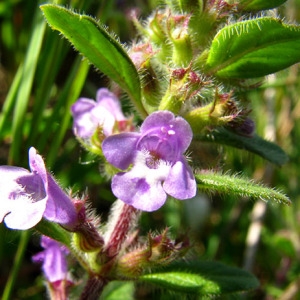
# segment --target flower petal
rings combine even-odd
[[[141,135],[137,133],[132,132],[128,133],[124,133],[113,135],[108,137],[103,141],[102,146],[103,153],[109,163],[110,163],[116,167],[123,170],[127,169],[134,159],[136,154],[135,147],[136,149],[136,144],[140,136]]]
[[[158,209],[165,203],[167,197],[162,187],[161,182],[149,183],[146,180],[146,178],[132,176],[131,171],[126,173],[119,173],[113,177],[112,184],[112,190],[115,196],[127,204],[132,206],[143,211],[154,211]]]
[[[141,127],[141,134],[145,135],[153,131],[154,130],[162,130],[162,134],[165,127],[168,131],[172,131],[172,135],[170,132],[170,136],[175,135],[171,138],[178,144],[180,152],[185,152],[191,142],[193,135],[191,128],[189,124],[186,120],[179,116],[175,117],[174,114],[168,111],[157,111],[148,116],[145,120]]]
[[[79,98],[71,107],[71,111],[74,117],[77,117],[83,114],[84,113],[88,112],[96,106],[96,102],[94,100],[87,98]]]
[[[173,165],[169,174],[163,185],[164,190],[173,197],[177,199],[183,200],[191,198],[195,196],[197,188],[195,179],[192,170],[186,162],[183,157],[182,160]]]
[[[18,191],[21,192],[23,188],[15,181],[20,177],[25,176],[30,174],[31,173],[27,170],[19,167],[9,166],[3,165],[5,166],[0,166],[0,189],[1,209],[4,204],[4,202],[8,201],[11,197],[11,193],[14,193]]]
[[[191,142],[193,137],[193,133],[189,124],[186,120],[179,116],[177,116],[172,124],[172,129],[175,133],[176,139],[177,137],[177,142],[180,144],[179,149],[180,149],[182,153],[186,151],[189,146]]]
[[[145,211],[154,211],[160,208],[165,202],[167,197],[165,192],[162,187],[162,183],[167,177],[170,171],[171,166],[163,162],[164,161],[157,162],[156,168],[150,169],[146,163],[149,157],[149,153],[146,153],[138,151],[134,162],[134,166],[128,173],[119,173],[113,177],[112,184],[112,190],[115,196],[124,202],[135,207],[136,208]]]
[[[174,121],[175,118],[173,113],[169,111],[157,111],[155,112],[154,112],[146,118],[141,126],[140,130],[142,134],[143,134],[148,131],[158,127],[165,126],[173,121]]]
[[[41,252],[36,254],[31,258],[35,262],[43,262],[43,271],[48,281],[53,283],[59,281],[66,280],[68,273],[66,256],[68,252],[65,247],[60,244],[56,241],[49,238],[50,237],[42,236],[41,240],[41,244],[44,249],[46,249]]]
[[[90,135],[91,136],[95,131],[98,126],[102,127],[103,129],[104,135],[107,136],[111,135],[115,124],[116,119],[115,118],[113,114],[104,107],[97,105],[90,113],[90,120],[91,118],[93,125],[94,123],[94,127]]]
[[[96,95],[97,102],[111,114],[113,115],[115,120],[120,121],[124,120],[126,119],[122,111],[120,102],[118,98],[111,92],[107,89],[106,88],[102,88],[97,91],[97,97]]]
[[[74,134],[79,137],[84,139],[85,138],[89,138],[93,133],[95,129],[96,125],[93,120],[92,118],[91,120],[90,112],[95,108],[96,104],[96,102],[90,99],[84,98],[80,98],[79,100],[72,105],[71,110],[74,120],[73,127]]]
[[[48,188],[47,192],[48,198],[46,209],[44,213],[44,217],[51,221],[56,222],[67,227],[71,230],[76,226],[78,222],[77,213],[74,205],[72,201],[68,195],[64,192],[56,182],[52,176],[48,172],[47,176],[48,184]]]
[[[35,173],[31,173],[27,170],[22,168],[9,166],[0,166],[0,179],[1,177],[0,186],[1,194],[0,217],[0,221],[2,221],[4,217],[7,227],[14,229],[20,229],[25,230],[34,226],[41,220],[46,206],[46,193],[43,182],[40,176]]]
[[[33,147],[32,146],[29,150],[29,163],[31,171],[38,174],[40,176],[44,183],[46,190],[47,188],[47,172],[43,158],[38,154],[36,149]]]
[[[31,199],[25,196],[16,199],[10,202],[10,213],[6,215],[5,219],[5,223],[8,228],[14,229],[25,230],[34,227],[42,218],[45,210],[46,204],[47,199],[45,198],[42,200],[33,203]]]

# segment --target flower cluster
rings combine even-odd
[[[93,276],[88,281],[82,294],[83,300],[90,292],[90,285],[97,283],[96,294],[98,295],[103,285],[102,278],[109,277],[115,278],[134,277],[142,273],[145,268],[166,264],[180,257],[187,245],[173,242],[167,235],[167,229],[162,235],[156,236],[149,235],[147,242],[137,242],[137,234],[135,229],[140,211],[156,211],[163,205],[169,196],[182,200],[194,197],[196,193],[196,184],[193,172],[184,155],[192,140],[192,130],[187,121],[167,110],[154,112],[145,119],[138,132],[134,127],[131,120],[124,117],[118,98],[106,89],[98,89],[97,101],[81,98],[72,106],[71,110],[74,118],[73,129],[75,135],[88,150],[91,144],[94,151],[107,160],[106,167],[110,164],[123,171],[113,175],[111,187],[114,194],[119,199],[112,208],[112,212],[105,227],[101,226],[93,214],[87,213],[85,200],[76,199],[64,192],[52,175],[47,170],[43,159],[32,146],[29,150],[29,161],[30,171],[23,168],[11,166],[0,166],[0,186],[1,192],[0,221],[4,221],[8,228],[25,230],[34,227],[43,219],[59,224],[62,230],[67,230],[70,240],[64,242],[76,249],[74,253]],[[67,299],[67,291],[72,282],[69,278],[66,257],[69,251],[65,246],[47,236],[42,236],[41,245],[45,250],[33,256],[33,261],[41,262],[51,299]]]

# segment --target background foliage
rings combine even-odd
[[[206,167],[219,167],[231,173],[239,172],[246,176],[270,186],[276,186],[285,192],[294,203],[291,207],[263,203],[217,195],[202,196],[200,201],[175,202],[171,201],[159,211],[142,216],[142,229],[146,232],[150,230],[162,230],[166,223],[174,234],[185,234],[188,227],[198,254],[203,259],[212,260],[217,259],[232,266],[244,267],[253,272],[261,282],[261,286],[252,296],[256,299],[295,299],[299,298],[300,264],[300,215],[299,211],[300,145],[300,108],[299,97],[300,87],[299,64],[271,76],[263,85],[245,94],[251,101],[253,110],[250,116],[256,121],[256,133],[274,141],[286,151],[290,158],[289,162],[279,168],[252,154],[229,148],[222,148],[224,155],[212,160],[213,149],[208,146],[201,151],[202,161],[215,163]],[[79,96],[93,98],[99,86],[107,86],[108,80],[101,74],[97,72],[70,47],[69,43],[47,26],[39,8],[43,1],[10,0],[0,3],[1,56],[0,75],[0,103],[2,108],[0,116],[0,163],[27,167],[28,148],[34,145],[45,158],[47,165],[55,174],[63,186],[69,186],[76,191],[83,191],[87,188],[93,205],[105,220],[110,206],[114,199],[108,183],[99,174],[99,161],[84,152],[72,134],[70,107]],[[27,237],[19,232],[9,230],[0,223],[0,293],[3,290],[16,257],[19,241],[28,242],[27,250],[21,264],[12,299],[43,299],[45,294],[39,266],[31,263],[31,256],[39,250],[38,236]],[[156,5],[156,1],[112,1],[75,0],[58,2],[94,16],[116,33],[122,42],[130,42],[135,30],[128,17],[131,8],[137,7],[142,16],[146,16]],[[276,12],[281,16],[300,23],[300,0],[290,0]],[[260,227],[258,248],[253,253],[248,237],[257,223]],[[142,285],[137,290],[136,299],[151,299],[154,292]]]

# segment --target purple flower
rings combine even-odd
[[[41,241],[41,245],[44,249],[44,251],[38,253],[32,257],[32,260],[37,263],[39,262],[43,264],[42,267],[45,276],[49,282],[53,283],[57,283],[61,281],[67,280],[68,271],[67,266],[66,255],[70,252],[67,248],[56,241],[46,236],[42,236]]]
[[[196,193],[196,183],[191,169],[187,163],[183,154],[187,149],[192,139],[192,131],[188,123],[182,117],[175,117],[170,111],[158,111],[146,118],[140,129],[140,133],[123,133],[111,136],[105,139],[102,145],[103,152],[108,162],[120,169],[125,170],[132,164],[132,168],[127,172],[122,172],[115,175],[112,180],[112,190],[115,196],[126,203],[133,206],[138,209],[146,211],[153,211],[159,209],[164,203],[167,197],[166,193],[175,198],[182,200],[194,197]]]
[[[74,134],[78,137],[82,139],[88,139],[92,137],[98,126],[102,127],[105,136],[111,135],[115,126],[116,121],[119,122],[126,121],[126,119],[122,112],[120,103],[117,97],[106,88],[102,88],[97,91],[96,101],[86,98],[80,98],[77,102],[72,105],[71,110],[74,119],[73,128]]]
[[[34,226],[41,220],[43,216],[49,220],[60,224],[71,230],[76,226],[78,221],[76,209],[70,198],[62,190],[51,175],[46,169],[44,162],[41,156],[37,154],[36,149],[32,147],[29,151],[29,163],[31,172],[23,168],[11,166],[0,166],[0,187],[1,193],[0,218],[0,222],[5,221],[7,227],[14,229],[28,229]]]

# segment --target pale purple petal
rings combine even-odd
[[[43,264],[42,268],[45,275],[48,281],[53,283],[59,281],[66,280],[68,273],[66,257],[67,253],[68,255],[68,250],[63,246],[56,241],[46,236],[42,236],[41,244],[44,249],[45,250],[33,256],[32,259],[35,262],[39,262]]]
[[[49,221],[53,221],[70,228],[71,229],[75,227],[78,222],[77,213],[74,205],[70,198],[60,187],[56,182],[52,176],[48,172],[48,189],[47,191],[48,197],[46,209],[44,213],[44,217],[48,219]]]
[[[113,129],[115,125],[116,120],[113,114],[104,107],[97,105],[90,113],[90,118],[94,124],[94,128],[91,135],[94,133],[97,127],[102,127],[104,135],[107,136],[111,135],[113,131]]]
[[[66,280],[67,278],[67,267],[66,260],[63,254],[60,250],[59,247],[52,246],[48,251],[47,256],[46,254],[43,266],[43,270],[47,279],[51,282],[55,282],[61,280]]]
[[[119,121],[126,120],[126,119],[122,111],[121,105],[119,99],[111,92],[107,89],[106,88],[102,88],[97,91],[96,101],[97,99],[98,104],[102,106],[103,107],[114,116],[115,120]]]
[[[72,105],[71,110],[74,120],[73,124],[73,128],[75,135],[83,139],[89,138],[93,135],[98,126],[103,126],[104,132],[107,135],[111,135],[113,127],[115,123],[115,117],[112,112],[108,110],[105,106],[97,103],[93,100],[85,98],[80,98],[77,102]]]
[[[71,110],[74,120],[73,124],[73,128],[75,135],[81,138],[87,138],[93,135],[96,125],[94,121],[91,117],[90,112],[91,111],[95,108],[96,104],[96,102],[90,99],[85,98],[81,98],[71,106]]]
[[[112,190],[115,196],[117,197],[127,204],[133,206],[138,209],[145,211],[154,211],[158,209],[165,203],[167,196],[165,192],[162,187],[161,182],[158,181],[149,183],[145,180],[147,178],[131,176],[134,175],[130,172],[126,173],[119,173],[113,177],[112,184]]]
[[[136,154],[135,147],[136,149],[136,144],[140,135],[141,134],[131,132],[129,133],[123,133],[110,136],[105,139],[102,144],[102,149],[107,161],[118,168],[123,170],[127,169],[134,159]]]
[[[1,194],[0,192],[1,206],[0,204],[1,210],[5,204],[4,203],[10,202],[11,198],[12,198],[11,194],[23,191],[22,187],[15,181],[20,177],[29,175],[30,173],[29,171],[23,168],[11,166],[9,166],[3,165],[5,166],[0,166],[0,188]],[[1,213],[0,215],[0,220],[1,218]]]
[[[62,190],[52,177],[47,171],[42,157],[38,155],[36,149],[32,147],[29,151],[29,162],[31,173],[25,169],[11,166],[0,166],[0,191],[1,189],[0,221],[4,221],[9,228],[16,229],[21,229],[25,230],[34,226],[41,220],[43,216],[52,221],[58,222],[71,230],[75,227],[78,221],[75,207],[72,201]]]
[[[149,168],[146,162],[148,154],[139,152],[135,160],[133,169],[126,173],[119,173],[112,178],[112,190],[114,195],[126,203],[144,211],[153,211],[159,209],[165,202],[167,197],[166,193],[162,187],[162,183],[169,174],[171,166],[162,161],[157,163],[157,168],[153,169]]]
[[[84,113],[88,112],[96,106],[96,102],[94,100],[87,98],[79,98],[71,107],[71,111],[74,117],[77,117]]]
[[[146,118],[141,126],[140,130],[142,134],[148,131],[152,131],[154,129],[159,128],[163,126],[165,126],[173,121],[174,121],[174,114],[169,111],[156,111],[158,112],[154,112]]]
[[[46,206],[46,193],[43,182],[38,174],[32,173],[25,169],[11,166],[0,166],[0,191],[1,189],[0,221],[4,220],[7,226],[8,227],[14,229],[21,229],[25,230],[34,226],[41,220]]]
[[[186,161],[182,160],[183,161],[179,161],[174,165],[173,165],[169,174],[163,185],[164,190],[170,195],[175,198],[182,200],[191,198],[196,195],[196,184],[194,176],[191,168],[187,165]]]
[[[31,147],[29,150],[29,163],[31,171],[39,175],[43,181],[46,188],[47,188],[47,172],[43,158],[39,155],[34,147]]]
[[[5,223],[8,228],[21,230],[25,230],[34,227],[38,223],[39,223],[43,216],[45,210],[46,204],[46,198],[43,199],[36,202],[32,202],[31,203],[32,199],[24,197],[20,197],[12,201],[10,208],[11,212],[5,217]]]
[[[73,228],[77,222],[77,214],[74,205],[71,200],[55,181],[53,177],[46,170],[44,162],[41,156],[37,153],[35,148],[31,147],[29,151],[29,161],[32,172],[38,174],[43,181],[44,187],[46,189],[47,197],[47,204],[44,213],[44,217],[48,219],[49,221],[53,221],[71,228]],[[23,185],[28,187],[28,183]]]
[[[163,135],[168,133],[169,137],[173,139],[178,146],[178,150],[182,153],[186,150],[191,142],[193,134],[189,124],[183,118],[179,116],[175,117],[174,114],[168,111],[158,111],[151,114],[144,122],[141,127],[141,133],[145,135],[150,134],[154,131],[159,135]]]
[[[105,136],[108,136],[112,134],[116,122],[126,120],[126,119],[122,111],[120,102],[118,98],[106,88],[102,88],[97,91],[97,101],[85,98],[81,98],[72,105],[71,110],[74,119],[73,124],[73,128],[74,134],[78,137],[82,139],[88,139],[92,137],[98,127],[102,128]]]

